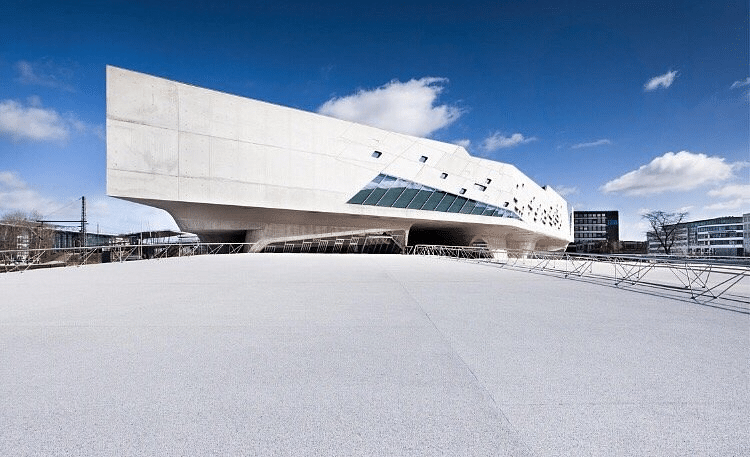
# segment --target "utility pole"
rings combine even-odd
[[[45,222],[54,223],[65,223],[80,222],[80,247],[86,247],[87,243],[86,238],[87,234],[86,229],[86,209],[85,196],[81,197],[82,202],[81,213],[81,217],[80,221],[76,220],[37,220],[41,225]]]
[[[87,243],[86,222],[86,205],[85,196],[82,196],[81,223],[80,229],[81,237],[81,247],[86,247]]]

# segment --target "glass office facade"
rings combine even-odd
[[[347,203],[354,204],[399,208],[403,208],[477,215],[521,219],[516,213],[507,209],[470,199],[397,177],[384,174],[380,174],[349,200]]]

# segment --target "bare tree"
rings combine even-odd
[[[651,233],[665,251],[665,254],[669,255],[671,251],[672,247],[675,242],[675,233],[680,223],[685,219],[688,214],[687,212],[678,212],[670,213],[662,211],[651,211],[641,216],[648,221],[652,229]]]
[[[33,211],[27,214],[21,211],[15,211],[4,214],[0,219],[0,250],[35,249],[43,249],[52,247],[54,242],[54,231],[50,226],[45,226],[38,221],[41,217],[38,212]]]

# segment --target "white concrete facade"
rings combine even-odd
[[[182,230],[198,234],[203,240],[235,240],[256,242],[256,251],[273,242],[355,233],[402,233],[412,241],[422,239],[450,244],[486,243],[492,248],[563,249],[571,240],[567,202],[550,187],[541,187],[511,165],[471,156],[462,146],[411,136],[201,88],[114,67],[107,67],[107,194],[164,209],[172,215]],[[468,200],[463,209],[475,207],[475,214],[350,203],[354,196],[382,174],[413,187],[428,188]],[[487,215],[492,206],[508,217]]]

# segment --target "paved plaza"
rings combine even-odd
[[[106,264],[0,274],[0,455],[286,455],[463,456],[634,455],[750,455],[750,318],[744,314],[626,290],[461,261],[413,256],[270,254],[238,254]]]

